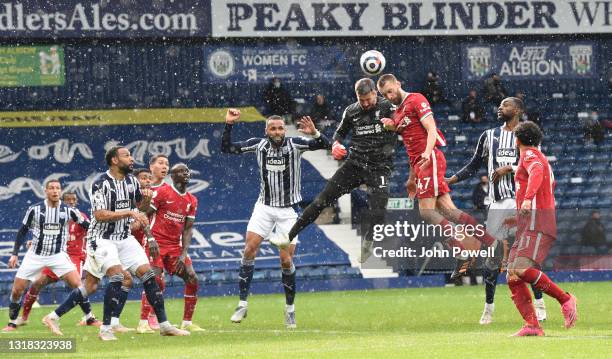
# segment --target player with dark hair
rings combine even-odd
[[[177,163],[170,169],[172,184],[158,188],[151,202],[149,214],[152,218],[151,225],[151,232],[159,244],[159,256],[153,259],[151,265],[158,271],[164,271],[171,275],[177,275],[185,282],[184,297],[184,313],[181,328],[192,332],[205,330],[192,322],[192,318],[197,302],[198,280],[188,253],[192,237],[192,228],[197,210],[198,199],[186,190],[191,176],[189,168],[184,163]],[[140,326],[148,322],[141,317]]]
[[[164,179],[168,173],[170,166],[168,157],[164,154],[155,154],[149,161],[149,169],[152,176],[152,181],[151,188],[154,190],[158,188],[167,184]]]
[[[14,246],[8,264],[8,268],[15,268],[19,265],[18,252],[25,240],[28,231],[32,231],[32,243],[23,259],[23,261],[16,274],[11,291],[9,309],[9,322],[2,332],[16,331],[18,317],[21,305],[21,298],[29,283],[37,280],[44,269],[48,268],[52,274],[62,279],[72,288],[77,288],[81,283],[80,270],[76,268],[80,265],[80,257],[75,265],[66,252],[66,248],[69,237],[69,222],[74,221],[84,228],[89,228],[90,224],[76,209],[60,201],[61,187],[59,180],[53,179],[46,182],[44,186],[46,199],[42,202],[30,206],[26,212],[20,229],[17,234]],[[91,317],[91,304],[82,300],[81,305],[83,312]]]
[[[524,320],[526,325],[513,336],[543,336],[544,333],[538,322],[527,283],[532,285],[557,300],[560,304],[566,328],[573,327],[578,317],[576,298],[556,285],[540,268],[555,240],[557,234],[554,191],[555,183],[552,169],[545,155],[538,148],[544,135],[535,123],[527,121],[518,125],[514,131],[520,156],[518,167],[515,172],[517,212],[516,216],[517,228],[516,239],[510,250],[508,261],[508,286],[511,292],[513,301]]]
[[[260,192],[247,227],[245,247],[239,270],[239,304],[231,318],[232,322],[239,323],[246,318],[248,306],[247,300],[254,270],[255,258],[262,241],[271,235],[274,227],[278,236],[286,236],[297,218],[296,207],[302,201],[301,192],[301,158],[302,152],[328,148],[329,140],[318,131],[309,116],[303,117],[299,122],[299,131],[314,138],[310,139],[303,137],[286,137],[285,121],[279,116],[269,116],[266,121],[265,138],[251,138],[245,141],[231,142],[231,130],[240,117],[240,111],[236,109],[228,109],[225,119],[226,123],[222,139],[222,152],[233,154],[254,152],[259,166]],[[296,294],[295,267],[292,260],[296,245],[292,244],[287,247],[279,247],[283,284],[286,302],[285,311],[285,324],[288,329],[296,328],[294,299]]]
[[[446,141],[437,126],[429,102],[421,93],[409,93],[403,90],[400,83],[393,74],[385,74],[380,77],[377,84],[379,92],[392,103],[398,107],[391,118],[386,118],[382,120],[386,128],[393,129],[402,135],[409,159],[410,173],[406,185],[409,198],[417,197],[421,217],[432,224],[438,225],[445,229],[454,228],[452,222],[475,227],[480,225],[473,217],[457,208],[454,204],[449,194],[450,190],[444,177],[446,169],[446,160],[444,154],[437,147],[446,145]],[[485,231],[477,230],[472,238],[467,236],[461,241],[452,236],[448,240],[447,244],[453,247],[475,249],[479,247],[474,238],[488,246],[494,245],[495,239]],[[457,266],[451,275],[452,279],[459,278],[468,268],[471,258],[457,258]]]
[[[73,220],[70,220],[66,252],[76,267],[80,276],[82,271],[81,269],[86,257],[85,246],[86,248],[86,238],[87,229],[83,227]],[[22,316],[17,319],[17,325],[26,325],[33,305],[37,300],[39,292],[47,285],[58,281],[59,277],[48,268],[44,268],[38,278],[33,282],[25,296],[23,302],[23,309]],[[92,312],[84,312],[92,307],[88,300],[80,305],[85,315],[79,324],[91,326],[100,326],[102,322],[96,319]],[[70,207],[78,210],[77,206],[78,202],[77,194],[73,192],[64,192],[62,195],[62,201]],[[87,215],[79,210],[80,215],[88,221]]]
[[[358,101],[350,105],[345,109],[340,123],[334,135],[334,142],[332,148],[332,155],[337,160],[347,159],[328,182],[323,190],[312,203],[308,205],[289,233],[290,242],[307,226],[315,221],[323,210],[335,202],[338,198],[363,184],[368,185],[368,213],[364,215],[361,225],[362,231],[362,251],[360,260],[364,262],[370,256],[373,243],[373,226],[377,224],[384,224],[386,208],[389,195],[388,180],[393,169],[393,160],[397,135],[392,131],[385,130],[379,120],[391,116],[394,109],[392,104],[383,98],[377,96],[375,81],[368,78],[362,78],[355,83],[355,93]],[[342,142],[352,132],[350,147],[348,152]]]
[[[469,163],[447,180],[449,185],[462,181],[476,174],[482,165],[486,163],[489,181],[488,212],[486,223],[487,231],[496,238],[495,246],[504,246],[498,249],[507,248],[507,240],[510,235],[509,227],[504,225],[505,218],[515,215],[516,209],[514,173],[517,167],[519,157],[513,130],[517,127],[524,112],[523,101],[515,97],[508,97],[501,102],[498,111],[498,119],[503,120],[504,124],[484,131],[480,137],[474,153]],[[503,265],[502,251],[497,250],[498,257],[489,257],[484,261],[485,305],[479,324],[491,324],[494,310],[494,297],[498,277]],[[541,291],[533,288],[536,304],[538,320],[546,320],[546,313]]]
[[[121,146],[115,146],[108,150],[105,157],[109,170],[97,178],[92,184],[89,195],[92,208],[92,221],[88,231],[88,240],[87,257],[84,268],[87,272],[85,285],[73,290],[58,308],[43,318],[43,321],[55,335],[62,335],[59,326],[59,318],[96,291],[100,280],[105,276],[109,278],[104,297],[103,324],[100,328],[99,338],[105,341],[116,339],[111,323],[111,317],[118,317],[127,297],[122,294],[121,286],[124,278],[123,267],[140,278],[149,301],[154,308],[160,323],[160,334],[172,336],[189,335],[189,332],[173,327],[167,320],[163,296],[154,278],[155,274],[152,270],[144,250],[132,235],[131,230],[137,229],[132,224],[136,221],[138,226],[148,228],[148,220],[142,212],[148,209],[152,195],[151,189],[141,189],[139,183],[131,174],[134,161],[128,149]],[[153,257],[159,255],[159,248],[155,240],[146,229],[150,251]]]

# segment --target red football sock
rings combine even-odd
[[[526,282],[530,283],[536,288],[542,291],[548,295],[558,300],[559,304],[563,304],[570,299],[570,295],[564,291],[558,286],[544,273],[538,269],[532,267],[528,267],[521,276],[521,279]]]
[[[194,312],[196,307],[197,301],[197,297],[198,285],[197,281],[194,283],[186,283],[184,291],[184,312],[183,321],[191,321]]]
[[[453,228],[451,234],[447,239],[447,244],[452,248],[458,247],[462,250],[465,249],[461,241],[455,239],[455,234],[454,225],[446,219],[444,218],[439,224],[442,228],[444,234],[446,230],[446,228]]]
[[[23,306],[23,312],[22,316],[24,320],[27,320],[28,318],[33,305],[36,301],[38,297],[38,290],[34,289],[34,287],[30,287],[30,288],[26,294],[24,299]]]
[[[532,302],[531,295],[529,288],[523,280],[519,279],[517,280],[509,280],[508,283],[509,288],[512,294],[512,299],[521,315],[527,324],[535,327],[539,327],[539,323],[536,316],[535,309]]]
[[[491,236],[488,232],[483,230],[483,234],[477,235],[482,231],[475,231],[474,237],[479,241],[487,246],[491,246],[495,242],[495,238]],[[460,215],[458,220],[461,224],[470,225],[476,228],[479,224],[476,219],[467,213],[463,211]]]
[[[141,315],[140,319],[143,320],[147,320],[152,308],[147,299],[144,291],[142,291],[141,300]]]

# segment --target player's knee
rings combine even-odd
[[[23,295],[24,289],[19,287],[13,286],[12,290],[11,291],[11,299],[14,301],[18,301],[21,297]]]
[[[124,274],[121,272],[114,274],[109,276],[109,282],[123,282],[124,278]]]
[[[126,271],[127,272],[123,272],[124,278],[121,285],[127,288],[131,288],[133,283],[133,279],[131,275]]]
[[[253,242],[251,242],[246,244],[243,256],[243,258],[250,259],[254,259],[256,256],[259,245]]]
[[[292,261],[290,257],[286,258],[281,258],[281,268],[286,269],[287,269],[291,268],[292,264]]]
[[[513,273],[516,277],[520,277],[519,278],[523,276],[525,272],[525,268],[521,267],[517,268],[516,267],[513,271]]]
[[[98,283],[97,281],[93,280],[89,280],[89,276],[88,278],[86,278],[84,287],[86,291],[88,294],[89,295],[97,291]]]
[[[145,272],[144,272],[140,279],[143,283],[155,278],[156,276],[155,272],[151,269],[149,269]]]

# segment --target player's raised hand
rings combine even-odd
[[[298,131],[307,135],[315,135],[317,131],[314,123],[310,117],[308,116],[303,116],[298,122],[299,127]]]
[[[431,161],[431,158],[432,154],[430,153],[431,154],[422,153],[420,158],[417,164],[421,169],[425,169],[426,168],[430,165]]]
[[[339,141],[335,141],[332,146],[332,155],[334,159],[339,160],[340,160],[344,159],[347,155],[347,151],[344,145],[342,145]]]
[[[8,262],[8,267],[12,269],[17,267],[19,264],[18,256],[16,255],[11,255]]]
[[[416,196],[417,188],[416,181],[410,179],[406,181],[405,185],[407,193],[410,199],[414,199]]]
[[[227,111],[225,119],[226,124],[233,125],[235,122],[239,120],[241,112],[237,109],[231,108],[227,110]]]

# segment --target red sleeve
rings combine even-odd
[[[525,199],[532,200],[535,196],[542,183],[544,175],[544,171],[542,163],[536,159],[528,161],[523,165],[527,168],[528,176],[528,180],[527,187],[525,195]]]
[[[412,102],[414,109],[418,116],[419,121],[421,121],[428,116],[432,114],[431,106],[430,105],[428,101],[422,94],[418,93],[416,93],[414,98]]]
[[[187,216],[189,218],[195,219],[196,214],[197,210],[198,201],[196,197],[194,196],[192,196],[192,205],[190,208],[190,210]]]

